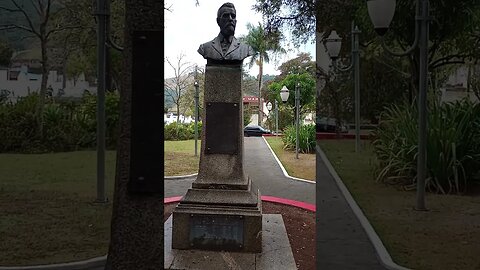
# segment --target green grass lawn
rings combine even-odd
[[[111,203],[104,205],[93,204],[96,197],[96,151],[78,151],[76,152],[45,154],[0,154],[0,258],[0,266],[29,265],[55,263],[82,260],[107,254],[110,233]],[[191,174],[197,171],[199,157],[194,157],[194,141],[165,142],[165,175]],[[114,181],[116,156],[114,151],[106,151],[106,174],[107,196],[112,200]]]
[[[480,240],[480,196],[464,196],[427,194],[427,202],[428,212],[414,211],[415,191],[401,191],[394,187],[375,182],[373,176],[374,158],[370,144],[366,144],[366,148],[360,153],[354,153],[354,140],[325,140],[319,142],[322,149],[326,154],[352,195],[360,206],[379,235],[396,263],[414,269],[480,269]]]
[[[201,142],[202,141],[198,140],[198,155],[199,156],[195,157],[195,151],[194,140],[189,140],[185,141],[165,141],[165,147],[164,145],[165,153],[165,164],[164,171],[166,176],[186,175],[196,173],[198,172],[199,161]]]
[[[92,203],[95,199],[96,193],[96,151],[80,151],[67,153],[24,155],[26,154],[0,154],[0,214],[0,266],[41,264],[81,260],[106,254],[109,240],[111,209],[111,204],[103,205],[96,205]],[[112,199],[113,189],[115,158],[115,153],[107,150],[106,157],[106,180],[108,197]]]
[[[299,159],[296,159],[295,155],[295,151],[289,151],[283,149],[283,143],[281,138],[273,137],[265,137],[267,141],[290,176],[311,180],[315,181],[315,162],[316,158],[314,153],[312,154],[305,154],[299,153]]]

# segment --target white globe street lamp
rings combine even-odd
[[[396,3],[396,0],[367,0],[367,7],[370,18],[374,26],[376,32],[381,36],[385,35],[387,31],[394,16]]]
[[[340,36],[339,37],[337,33],[334,29],[330,34],[325,43],[326,48],[329,55],[332,59],[332,60],[336,60],[337,59],[340,52],[341,46],[341,42],[342,40]]]
[[[288,99],[289,95],[289,89],[285,86],[284,85],[280,91],[280,96],[283,103],[286,103]]]

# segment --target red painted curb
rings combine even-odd
[[[340,133],[338,138],[336,133],[329,133],[317,132],[316,135],[317,140],[321,140],[338,139],[355,139],[355,134],[341,133]],[[373,136],[371,135],[365,134],[361,134],[360,137],[361,140],[369,140],[373,139]]]
[[[182,196],[178,196],[174,197],[164,198],[164,202],[165,204],[179,202],[182,198]]]
[[[294,206],[300,208],[314,212],[316,211],[316,206],[312,204],[307,203],[293,200],[282,198],[270,196],[261,196],[262,201],[277,203]]]
[[[312,204],[307,203],[288,199],[270,196],[261,196],[262,201],[264,201],[276,203],[293,206],[295,207],[302,208],[302,209],[314,212],[316,211],[316,206]],[[178,202],[182,199],[182,196],[178,196],[174,197],[164,198],[164,202],[165,204]]]

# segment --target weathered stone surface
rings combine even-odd
[[[111,238],[107,262],[107,269],[123,270],[140,269],[161,269],[163,262],[163,246],[158,243],[163,243],[163,201],[160,196],[134,195],[129,194],[127,187],[130,176],[130,164],[131,122],[132,60],[132,36],[134,31],[149,30],[156,30],[163,31],[163,14],[164,8],[162,3],[156,0],[146,0],[142,1],[126,0],[126,16],[124,48],[123,54],[125,61],[121,91],[120,126],[119,142],[117,152],[117,160],[111,231]],[[160,59],[155,61],[161,62],[163,58],[160,54]],[[157,59],[157,55],[153,56]]]
[[[229,136],[229,130],[218,130],[215,125],[213,128],[209,126],[209,119],[204,117],[202,128],[202,142],[198,177],[191,187],[198,188],[221,188],[246,189],[248,181],[244,171],[243,162],[243,106],[240,106],[237,117],[241,120],[238,123],[238,128],[235,135],[238,139],[236,143],[239,150],[237,154],[205,154],[205,144],[208,131],[220,132],[225,136]],[[241,66],[206,66],[205,81],[204,108],[206,108],[209,102],[222,102],[243,104],[241,86],[242,73],[241,72]]]
[[[257,207],[259,202],[258,197],[258,189],[249,180],[249,185],[246,186],[248,187],[246,190],[240,189],[235,190],[231,188],[229,189],[200,189],[192,188],[187,191],[187,193],[182,200],[182,203],[198,204],[202,204],[219,205],[226,206],[230,205],[232,206],[253,207]]]
[[[210,111],[204,118],[199,170],[198,176],[182,200],[173,212],[173,239],[172,244],[175,249],[192,249],[189,237],[193,215],[240,216],[244,219],[243,225],[237,227],[242,229],[244,241],[240,247],[242,252],[261,252],[262,218],[260,192],[251,182],[244,172],[243,161],[244,154],[243,145],[243,105],[241,86],[242,74],[241,65],[206,65],[205,82],[204,109],[208,108],[208,104],[219,104],[217,109]],[[221,154],[216,151],[205,151],[207,138],[212,132],[219,133],[230,138],[225,140],[235,144],[234,148],[238,150],[228,154]],[[218,121],[228,121],[232,116],[240,120],[236,122],[236,127],[229,130],[218,130]],[[220,240],[213,240],[215,248],[203,246],[196,248],[232,250],[232,246],[225,244],[216,247]],[[234,110],[226,109],[224,113],[220,110],[229,104],[233,105],[238,104],[239,108]],[[218,227],[208,223],[205,230],[213,230]],[[222,113],[229,115],[222,120]],[[235,251],[239,246],[235,244]],[[228,239],[224,239],[226,243]]]
[[[202,215],[200,214],[211,215],[238,216],[242,216],[244,220],[243,227],[244,243],[240,250],[244,252],[261,252],[262,219],[260,194],[257,194],[257,202],[256,206],[236,206],[232,205],[204,204],[180,203],[173,213],[173,239],[172,244],[174,249],[188,249],[192,248],[189,239],[191,219],[192,215]]]
[[[210,269],[214,270],[219,269],[261,269],[265,270],[270,269],[296,269],[296,266],[286,230],[281,215],[275,214],[264,214],[262,220],[264,229],[262,235],[262,253],[221,252],[194,250],[185,250],[171,249],[172,234],[172,216],[165,222],[165,269],[183,269],[187,270],[194,269]]]

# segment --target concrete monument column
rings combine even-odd
[[[202,143],[200,157],[199,173],[196,179],[173,213],[172,249],[191,249],[222,250],[246,252],[261,252],[262,226],[262,217],[260,193],[244,171],[243,126],[243,106],[241,86],[242,80],[242,64],[244,59],[252,54],[252,49],[247,45],[240,42],[233,36],[236,23],[236,12],[233,4],[225,3],[217,12],[217,22],[220,27],[220,34],[213,40],[201,45],[198,51],[207,61],[205,74],[204,117],[202,128]]]

